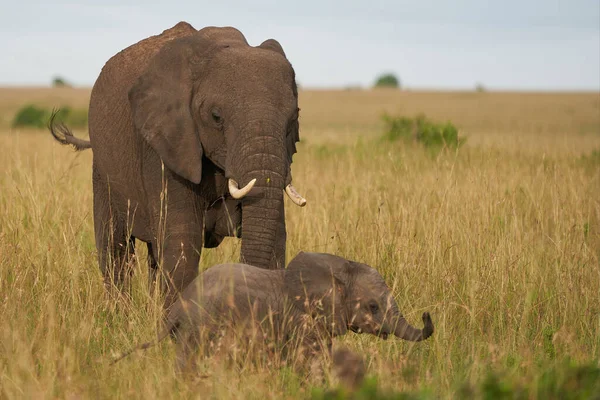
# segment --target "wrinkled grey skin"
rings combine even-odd
[[[57,140],[81,150],[91,146],[94,154],[92,175],[93,181],[95,236],[100,266],[107,284],[120,283],[130,272],[126,269],[136,238],[148,244],[150,263],[154,276],[159,260],[166,275],[167,305],[197,276],[201,247],[215,247],[227,236],[242,236],[241,261],[258,267],[271,269],[284,267],[286,234],[283,197],[283,189],[291,182],[290,165],[299,138],[297,91],[294,71],[279,43],[270,39],[252,48],[238,29],[210,27],[197,31],[189,24],[182,22],[158,35],[148,38],[118,53],[106,63],[92,90],[89,111],[90,143],[74,137],[66,127],[52,123],[50,129]],[[235,179],[241,189],[255,177],[258,181],[248,195],[239,201],[229,196],[227,178]]]
[[[266,270],[243,264],[224,264],[211,267],[188,286],[168,314],[165,324],[156,341],[144,344],[136,348],[148,348],[172,334],[178,338],[178,366],[183,367],[199,346],[198,338],[203,330],[206,338],[214,338],[223,326],[269,325],[262,331],[269,332],[270,338],[282,345],[292,342],[304,348],[309,356],[331,351],[331,338],[344,334],[349,330],[359,333],[369,333],[386,339],[389,334],[411,341],[421,341],[432,335],[434,328],[429,312],[422,315],[424,326],[423,330],[412,327],[401,314],[391,293],[380,274],[370,266],[328,254],[301,252],[293,259],[285,270]],[[305,324],[309,316],[313,317],[314,324]],[[134,351],[130,350],[116,360],[120,359]]]

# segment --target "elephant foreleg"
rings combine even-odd
[[[147,243],[147,248],[148,254],[147,258],[148,266],[148,284],[149,291],[152,295],[155,290],[157,275],[158,267],[158,263],[155,256],[153,248],[152,243]]]
[[[176,301],[180,293],[197,277],[200,258],[203,242],[203,222],[205,205],[195,189],[179,179],[171,179],[168,183],[168,192],[166,210],[162,215],[166,215],[166,221],[157,220],[156,224],[159,228],[155,239],[151,245],[154,257],[159,266],[162,291],[165,295],[165,309]]]
[[[226,236],[237,237],[241,237],[241,216],[242,210],[240,201],[227,196],[219,198],[209,206],[205,214],[204,225],[204,247],[209,248],[213,248],[218,246]]]
[[[323,335],[319,332],[314,332],[303,335],[298,347],[294,364],[295,370],[300,374],[306,376],[308,381],[317,384],[323,384],[325,376],[323,368],[323,361],[331,356],[332,343],[331,338]]]
[[[154,257],[160,264],[160,276],[162,291],[165,295],[164,307],[167,308],[176,301],[180,293],[197,277],[202,245],[202,232],[201,228],[197,227],[195,229],[185,230],[181,230],[177,232],[170,232],[169,237],[165,239],[162,245],[154,243],[152,245]],[[157,249],[162,248],[162,255]]]

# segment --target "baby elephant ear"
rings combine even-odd
[[[289,299],[297,308],[314,317],[320,317],[324,318],[327,330],[337,335],[344,335],[347,331],[347,319],[345,307],[346,292],[345,273],[345,264],[349,264],[347,260],[326,254],[300,252],[289,264],[285,273],[285,289]]]

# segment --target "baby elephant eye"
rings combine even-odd
[[[220,114],[217,110],[213,110],[212,113],[212,118],[215,123],[220,124],[222,123],[222,118]]]
[[[379,310],[379,305],[377,303],[373,302],[369,304],[369,309],[372,314],[376,314]]]

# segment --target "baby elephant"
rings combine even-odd
[[[308,357],[326,352],[331,355],[332,338],[346,333],[348,329],[358,333],[370,333],[385,339],[391,334],[409,341],[421,341],[432,335],[434,328],[429,313],[423,313],[424,329],[417,329],[410,325],[401,314],[391,293],[380,274],[370,266],[329,254],[309,253],[300,252],[289,264],[287,269],[267,270],[243,264],[224,264],[211,267],[191,283],[169,310],[164,327],[159,333],[156,341],[143,344],[136,348],[147,348],[172,334],[178,338],[178,365],[181,369],[189,365],[190,359],[204,345],[217,342],[220,337],[235,330],[238,335],[253,335],[252,342],[271,343],[268,347],[281,349],[287,357],[292,353],[304,360]],[[119,360],[136,349],[121,355]]]

